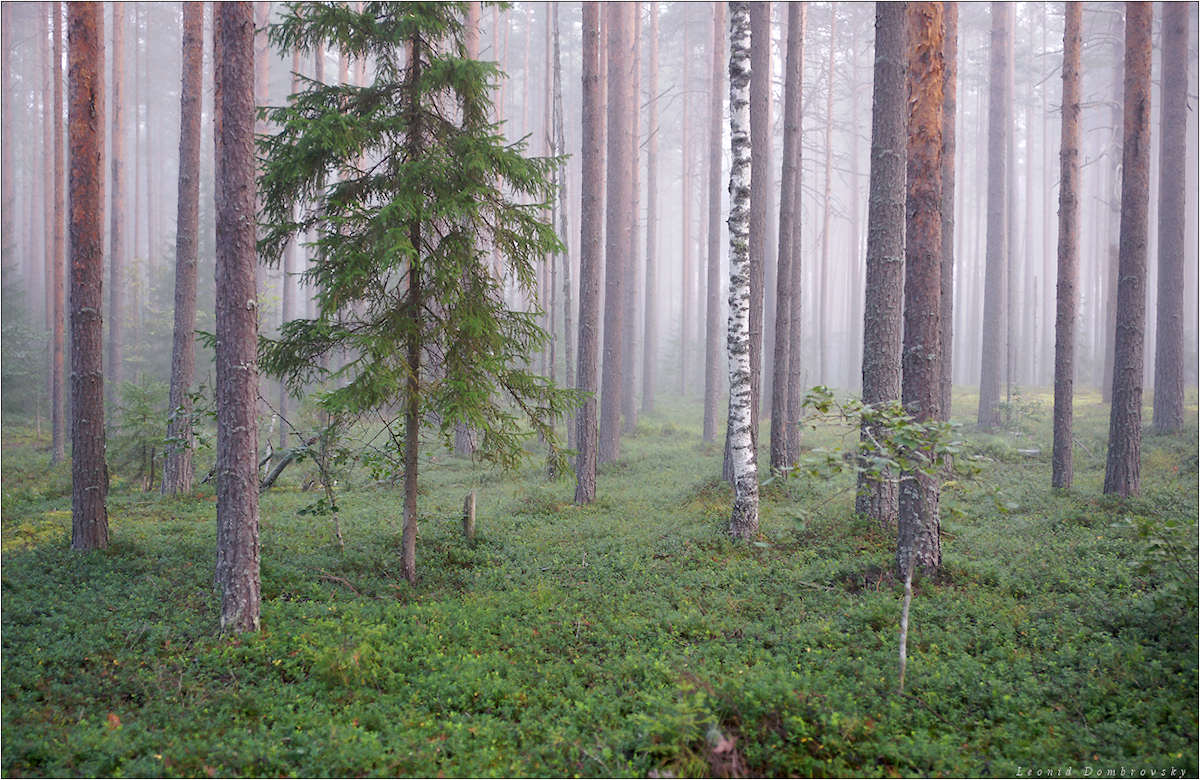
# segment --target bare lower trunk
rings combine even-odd
[[[97,3],[71,3],[68,7],[69,69],[70,201],[70,321],[71,329],[72,549],[87,550],[108,547],[107,505],[108,479],[105,454],[102,318],[104,174],[103,6]]]
[[[951,414],[954,294],[955,162],[955,124],[956,118],[958,11],[957,2],[945,3],[945,47],[944,51],[945,81],[943,100],[943,109],[941,179],[941,218],[942,232],[940,294],[940,328],[941,358],[939,412],[940,419],[948,420]]]
[[[119,2],[113,3],[112,56],[112,86],[109,104],[111,127],[109,294],[107,372],[106,392],[112,405],[117,400],[123,371],[123,324],[125,305],[126,283],[125,188],[125,167],[124,144],[125,140],[124,95],[125,5]]]
[[[630,65],[631,90],[632,160],[630,167],[631,183],[630,189],[631,197],[629,207],[630,221],[627,271],[624,282],[625,288],[623,305],[622,416],[622,432],[632,433],[637,426],[636,377],[638,365],[636,350],[637,340],[639,281],[638,253],[640,248],[638,238],[640,184],[638,175],[641,95],[640,82],[640,29],[641,3],[634,2],[632,59]]]
[[[1078,225],[1080,82],[1081,31],[1082,9],[1080,5],[1068,3],[1066,7],[1064,42],[1061,148],[1061,172],[1059,222],[1057,304],[1055,339],[1055,389],[1053,435],[1052,487],[1067,489],[1071,487],[1073,478],[1073,450],[1072,445],[1075,333],[1078,299]]]
[[[792,232],[793,260],[791,266],[789,322],[790,326],[789,341],[790,352],[788,368],[787,399],[786,451],[786,461],[793,464],[799,458],[800,440],[799,420],[802,414],[803,388],[803,267],[801,261],[801,219],[795,219]],[[801,64],[797,89],[801,91],[803,68],[803,48],[807,17],[807,3],[800,3],[799,15],[798,57]],[[802,154],[803,144],[798,139],[795,164],[796,168],[795,197],[799,198],[802,191]]]
[[[708,184],[708,206],[709,214],[707,260],[707,294],[704,402],[702,441],[711,442],[715,437],[719,396],[722,392],[719,337],[720,244],[722,134],[721,127],[724,116],[724,102],[722,98],[723,75],[726,65],[724,54],[724,40],[726,35],[725,8],[722,3],[713,3],[712,68],[710,86]]]
[[[59,463],[66,457],[65,434],[66,425],[65,370],[65,247],[64,224],[66,216],[64,185],[64,158],[62,122],[63,105],[62,84],[62,2],[54,2],[53,7],[53,87],[54,183],[53,288],[53,327],[51,373],[52,377],[52,463]]]
[[[651,26],[648,83],[647,172],[647,209],[644,294],[645,300],[643,348],[642,411],[647,414],[653,411],[658,358],[657,277],[658,247],[658,116],[658,41],[659,31],[657,2],[651,2],[650,7]]]

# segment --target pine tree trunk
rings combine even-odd
[[[570,201],[568,194],[568,168],[565,162],[557,168],[559,234],[565,245],[564,252],[561,257],[563,269],[562,303],[564,326],[565,387],[573,387],[575,383],[574,323],[572,309],[571,253],[569,249],[569,229],[568,208]],[[559,8],[557,2],[554,6],[554,43],[554,132],[556,153],[562,155],[566,153],[562,89]],[[574,426],[568,424],[569,448],[574,449]]]
[[[817,348],[817,384],[826,384],[830,382],[827,361],[828,344],[831,330],[829,326],[830,310],[827,306],[830,268],[829,244],[831,224],[832,156],[833,93],[834,85],[833,77],[837,11],[836,4],[830,3],[830,47],[827,71],[826,98],[826,110],[824,120],[824,179],[822,205],[822,225],[820,258],[817,270],[816,310]]]
[[[112,35],[112,85],[109,106],[111,122],[110,222],[108,343],[106,388],[111,407],[118,400],[123,371],[123,323],[125,314],[126,274],[126,238],[124,228],[126,216],[125,191],[125,161],[124,148],[125,138],[124,93],[125,3],[112,3],[113,24]]]
[[[1002,2],[992,2],[988,120],[987,227],[981,362],[980,397],[977,420],[978,426],[986,430],[995,429],[1000,423],[1000,386],[1004,374],[1006,321],[1008,317],[1007,294],[1008,239],[1006,213],[1007,167],[1012,163],[1007,157],[1011,97],[1008,87],[1007,73],[1012,44],[1012,6]]]
[[[724,117],[724,103],[722,93],[724,84],[723,73],[727,66],[724,54],[724,41],[727,34],[724,3],[713,3],[712,66],[709,96],[708,224],[705,376],[702,438],[706,443],[715,439],[719,397],[724,389],[721,385],[721,353],[719,327],[720,303],[721,228],[722,168],[722,121]]]
[[[56,72],[51,60],[53,46],[50,42],[51,25],[46,13],[38,13],[39,62],[42,67],[41,99],[42,153],[41,159],[42,201],[43,297],[43,324],[47,332],[52,333],[54,313],[54,270],[55,260],[54,227],[56,178],[54,164],[54,143],[52,131],[54,124],[52,113],[53,97],[52,75]],[[53,364],[53,337],[51,336],[46,353],[46,388],[47,398],[53,408],[54,379]],[[47,4],[46,9],[52,13],[56,4]]]
[[[1070,489],[1073,479],[1073,394],[1075,367],[1075,327],[1078,303],[1078,221],[1079,203],[1080,73],[1082,8],[1080,4],[1066,3],[1065,8],[1064,56],[1063,65],[1060,196],[1059,216],[1057,304],[1055,338],[1055,390],[1053,432],[1052,487]]]
[[[683,33],[684,41],[681,88],[682,92],[681,133],[681,263],[681,303],[679,357],[679,397],[686,397],[689,392],[689,357],[692,311],[691,279],[693,272],[692,268],[691,171],[691,153],[689,135],[690,107],[689,69],[691,58],[691,50],[688,27],[685,23]]]
[[[1163,4],[1162,93],[1161,125],[1162,131],[1158,213],[1158,288],[1153,420],[1154,430],[1159,433],[1172,433],[1181,430],[1183,422],[1184,377],[1184,322],[1186,191],[1186,147],[1188,72],[1188,6],[1184,4]]]
[[[216,387],[217,419],[217,554],[216,579],[222,595],[220,625],[222,632],[258,631],[260,609],[258,476],[257,469],[257,318],[255,280],[255,222],[245,217],[254,212],[256,202],[254,136],[254,27],[252,3],[230,2],[214,5],[214,110],[216,250]]]
[[[750,123],[754,153],[752,159],[752,180],[759,184],[751,190],[749,247],[750,251],[750,318],[751,404],[750,417],[752,445],[757,454],[762,376],[764,280],[768,242],[768,212],[771,201],[771,126],[771,2],[750,2],[751,36],[761,44],[751,48],[751,108]]]
[[[1101,277],[1105,283],[1104,307],[1101,311],[1104,339],[1103,343],[1101,391],[1102,401],[1110,404],[1112,395],[1116,329],[1117,296],[1120,248],[1119,227],[1123,208],[1121,198],[1122,172],[1118,161],[1123,160],[1123,91],[1124,87],[1123,54],[1123,4],[1113,4],[1110,16],[1112,23],[1110,30],[1113,87],[1110,105],[1111,129],[1106,185],[1107,189],[1103,202],[1108,205],[1108,213],[1103,217],[1110,243],[1107,249],[1107,265]]]
[[[793,242],[798,233],[799,213],[795,206],[799,189],[799,163],[802,101],[800,93],[803,70],[802,51],[803,21],[803,4],[788,3],[783,121],[784,125],[776,282],[776,295],[771,393],[770,464],[772,471],[785,469],[791,465],[787,446],[788,430],[792,421],[788,414],[789,368],[791,359],[799,360],[800,346],[791,344],[792,287],[793,267],[800,264],[800,254]]]
[[[597,414],[600,282],[602,273],[601,233],[603,174],[603,157],[600,141],[603,105],[600,100],[601,71],[599,30],[600,24],[600,5],[586,2],[583,7],[582,136],[582,167],[579,322],[577,387],[587,395],[576,416],[577,482],[574,501],[578,504],[586,504],[596,500]]]
[[[144,256],[143,271],[147,302],[157,246],[158,235],[156,220],[157,199],[155,169],[155,151],[153,131],[154,119],[151,110],[151,64],[150,45],[152,25],[149,16],[153,6],[144,3],[141,7],[146,44],[141,61],[145,119],[145,144],[143,150],[143,170],[145,174],[145,208],[144,219],[146,227],[146,252]],[[144,304],[143,311],[148,308]]]
[[[194,337],[196,311],[199,193],[200,129],[200,98],[203,87],[203,7],[197,4],[183,4],[183,19],[181,97],[181,119],[176,247],[174,331],[169,398],[170,419],[162,486],[164,496],[190,492],[192,485],[191,387],[195,371]]]
[[[940,420],[949,420],[951,414],[952,394],[952,376],[955,254],[954,249],[955,205],[955,160],[957,85],[958,6],[955,1],[944,4],[945,36],[944,65],[945,81],[943,103],[941,192],[942,256],[941,268],[940,319],[941,369],[939,411]]]
[[[281,306],[281,326],[297,317],[295,300],[298,296],[300,265],[298,239],[293,236],[285,250],[282,279]],[[278,408],[280,423],[279,439],[281,451],[288,448],[290,391],[281,381]],[[293,51],[292,58],[291,93],[295,95],[300,89],[300,80],[299,76],[301,68],[300,53],[298,49]]]
[[[794,463],[799,459],[800,433],[799,420],[802,414],[804,365],[803,358],[803,293],[804,269],[800,259],[802,255],[802,223],[800,210],[793,208],[795,214],[791,236],[792,256],[790,275],[789,352],[787,388],[786,463]],[[797,111],[797,133],[801,132],[803,109],[802,91],[803,77],[803,48],[807,19],[807,3],[800,3],[798,18],[799,33],[796,51],[798,63],[797,99],[801,104]],[[803,149],[802,139],[799,135],[796,142],[794,198],[797,203],[801,197],[803,173],[802,161]]]
[[[93,550],[109,546],[106,505],[108,478],[105,455],[103,348],[102,341],[102,298],[104,239],[104,103],[103,6],[98,3],[69,3],[68,8],[69,66],[70,204],[70,322],[71,328],[72,550]]]
[[[657,2],[650,2],[651,29],[648,79],[647,166],[647,209],[644,295],[645,299],[643,349],[642,396],[642,412],[653,413],[658,357],[658,297],[657,278],[658,248],[658,124],[659,11]]]
[[[941,391],[940,311],[942,251],[942,147],[945,24],[942,3],[907,3],[906,8],[907,32],[908,124],[902,378],[902,400],[907,412],[919,421],[938,420]],[[938,478],[913,469],[904,471],[900,483],[897,570],[901,578],[908,577],[913,567],[936,573],[941,564]]]
[[[1152,4],[1145,2],[1126,3],[1124,110],[1119,266],[1112,399],[1104,494],[1137,495],[1140,491],[1141,418],[1146,303],[1146,259],[1148,230],[1151,73],[1151,46]]]
[[[64,226],[66,215],[64,184],[64,158],[62,118],[63,111],[62,74],[62,2],[52,4],[53,20],[53,105],[52,130],[54,138],[54,195],[53,274],[52,405],[52,463],[62,462],[66,455],[66,439],[65,337],[65,245]]]
[[[899,399],[901,389],[901,354],[904,259],[906,128],[905,75],[906,31],[904,6],[896,3],[877,3],[876,8],[870,180],[867,241],[862,372],[862,401],[874,405]],[[899,512],[896,474],[884,474],[876,481],[860,473],[856,497],[856,513],[872,518],[887,530],[895,526]],[[878,437],[878,433],[869,427],[861,434],[865,442]]]
[[[731,460],[733,467],[734,501],[730,524],[730,534],[734,539],[751,540],[758,534],[758,487],[756,457],[752,436],[752,398],[750,352],[750,254],[749,243],[751,190],[753,185],[751,170],[750,85],[751,36],[749,3],[731,1],[729,5],[730,53],[729,58],[732,161],[729,188],[731,199],[729,222],[730,244],[730,277],[728,333],[728,352],[730,385],[729,420]]]
[[[623,353],[624,295],[632,263],[629,251],[632,244],[632,176],[634,145],[632,118],[634,102],[630,69],[633,40],[633,6],[628,4],[605,6],[608,17],[607,70],[608,96],[606,197],[604,347],[599,438],[599,462],[614,462],[619,456]]]
[[[641,55],[641,2],[635,2],[631,69],[632,93],[630,106],[632,123],[632,162],[630,167],[631,185],[631,199],[628,208],[630,219],[628,259],[623,306],[623,334],[622,431],[631,434],[636,430],[637,422],[636,376],[638,365],[636,349],[637,345],[638,306],[640,271],[638,257],[640,246],[638,239],[640,184],[639,180],[641,87],[640,83]]]

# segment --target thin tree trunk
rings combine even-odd
[[[1162,92],[1159,200],[1158,205],[1158,285],[1153,427],[1157,433],[1173,433],[1182,429],[1184,392],[1184,322],[1186,191],[1186,149],[1188,70],[1188,6],[1184,4],[1163,4]]]
[[[563,276],[562,296],[563,300],[565,383],[568,388],[575,385],[575,358],[573,336],[571,261],[571,254],[568,248],[569,227],[568,210],[569,204],[567,166],[565,162],[557,168],[559,231],[565,246],[562,256]],[[562,93],[560,32],[557,2],[554,6],[554,134],[557,154],[562,155],[566,153],[563,101]],[[570,449],[574,447],[574,426],[569,425]]]
[[[638,257],[640,246],[638,239],[640,185],[639,178],[640,146],[640,114],[641,98],[640,75],[641,45],[641,3],[635,1],[631,71],[632,91],[631,101],[632,137],[631,192],[629,230],[628,268],[625,277],[623,332],[622,432],[632,433],[636,430],[637,422],[636,376],[638,365],[636,349],[637,343],[638,308],[640,271]]]
[[[724,3],[713,3],[712,67],[709,96],[708,222],[705,385],[703,415],[703,441],[712,442],[715,437],[719,396],[722,391],[720,376],[721,372],[719,322],[720,266],[722,173],[722,121],[724,117],[724,102],[721,95],[724,85],[723,73],[727,66],[724,54],[724,41],[727,34]]]
[[[284,254],[281,299],[281,326],[296,317],[295,299],[298,293],[299,256],[298,237],[293,237],[288,243]],[[285,383],[281,382],[278,409],[280,419],[279,442],[280,450],[286,450],[288,445],[290,393]],[[298,49],[292,53],[292,71],[290,85],[291,93],[295,95],[300,89],[300,74],[301,66],[300,53]]]
[[[1140,491],[1141,418],[1146,306],[1146,261],[1148,230],[1151,73],[1151,48],[1152,4],[1147,2],[1126,3],[1124,103],[1120,245],[1112,399],[1104,494],[1137,495]]]
[[[1107,253],[1107,270],[1101,277],[1105,282],[1105,303],[1101,311],[1104,339],[1103,343],[1101,393],[1103,403],[1112,402],[1113,375],[1117,319],[1117,301],[1119,278],[1120,235],[1119,230],[1123,207],[1121,199],[1122,173],[1120,162],[1123,158],[1123,96],[1124,82],[1122,36],[1123,25],[1122,5],[1114,5],[1111,15],[1110,37],[1112,42],[1113,87],[1110,105],[1111,136],[1108,151],[1110,157],[1107,167],[1107,190],[1104,201],[1108,206],[1106,224],[1110,243]]]
[[[688,380],[688,357],[690,342],[692,312],[691,279],[692,275],[691,196],[691,162],[689,132],[690,108],[689,68],[691,59],[691,51],[688,28],[685,23],[683,33],[684,41],[681,88],[683,93],[682,100],[681,133],[681,209],[682,215],[681,244],[682,265],[680,286],[682,293],[681,306],[679,360],[679,393],[682,398],[690,391]]]
[[[104,59],[103,6],[98,3],[69,3],[68,8],[69,66],[70,203],[71,327],[72,550],[92,550],[109,546],[106,504],[108,477],[105,456],[103,346],[102,341],[102,296],[104,240]]]
[[[729,64],[732,161],[729,188],[731,199],[729,222],[730,242],[730,301],[728,349],[730,388],[728,427],[731,431],[731,461],[733,465],[734,500],[729,533],[734,539],[751,540],[758,534],[758,488],[756,454],[753,446],[751,412],[752,400],[750,353],[750,254],[749,246],[751,179],[750,84],[751,36],[749,3],[731,2],[729,6],[730,52]]]
[[[759,184],[751,190],[749,250],[750,254],[750,321],[749,332],[752,403],[750,413],[752,446],[757,454],[759,419],[761,404],[764,283],[768,237],[768,211],[772,200],[771,189],[771,101],[771,2],[749,3],[752,39],[757,43],[751,48],[751,109],[750,122],[754,153],[751,161],[753,181]],[[715,217],[710,209],[710,222]]]
[[[111,406],[116,404],[123,373],[123,327],[126,287],[125,188],[125,164],[124,77],[125,3],[112,3],[113,26],[112,33],[111,97],[108,103],[111,121],[111,140],[109,290],[107,381],[106,388]]]
[[[945,76],[943,102],[941,193],[942,257],[941,265],[940,318],[941,369],[939,411],[940,420],[949,420],[951,414],[952,392],[954,290],[955,166],[958,34],[958,6],[955,1],[944,4],[945,35],[944,68]]]
[[[156,220],[157,192],[156,187],[153,127],[154,118],[151,112],[151,77],[150,32],[152,28],[149,14],[153,6],[145,3],[141,9],[146,38],[146,46],[141,63],[143,70],[143,87],[145,119],[145,139],[143,169],[145,176],[145,200],[146,250],[143,275],[147,299],[151,281],[158,235]]]
[[[908,414],[921,421],[938,419],[941,390],[940,312],[942,252],[942,152],[945,23],[942,3],[908,3],[907,7],[908,127],[904,301],[904,336],[902,364],[902,400]],[[936,573],[941,564],[938,478],[917,470],[904,470],[900,483],[897,567],[900,577],[910,577],[913,567]]]
[[[904,263],[906,133],[905,70],[906,34],[904,5],[896,3],[876,3],[870,180],[863,335],[862,399],[865,404],[875,405],[899,399],[901,390],[901,352]],[[887,530],[896,525],[899,510],[896,474],[882,474],[878,480],[859,473],[855,512],[873,519]],[[866,426],[861,437],[868,442],[880,435],[872,428]]]
[[[650,2],[651,29],[648,80],[649,112],[647,125],[647,209],[644,288],[645,292],[642,392],[642,411],[647,414],[653,412],[658,358],[658,300],[657,277],[658,249],[658,121],[659,17],[658,2]]]
[[[1079,199],[1080,76],[1082,5],[1074,3],[1065,3],[1065,16],[1062,103],[1060,204],[1059,209],[1057,306],[1055,335],[1055,391],[1053,428],[1052,487],[1070,489],[1073,479],[1073,450],[1072,446],[1075,331],[1078,301],[1078,250],[1077,246]]]
[[[793,208],[794,218],[791,237],[792,257],[789,287],[790,312],[789,317],[789,353],[787,381],[786,463],[794,463],[799,458],[800,438],[799,420],[802,412],[803,394],[803,290],[804,270],[802,262],[802,221],[799,209]],[[803,80],[803,49],[807,19],[807,3],[800,3],[798,18],[799,31],[797,37],[796,55],[798,63],[796,91],[800,105],[797,110],[797,133],[801,132],[803,112],[802,88]],[[802,161],[803,149],[802,138],[798,135],[796,140],[794,198],[797,202],[801,197],[803,173]]]
[[[182,66],[181,87],[181,119],[176,248],[174,331],[169,398],[170,413],[162,485],[163,495],[170,495],[190,492],[192,485],[191,387],[195,370],[194,337],[196,312],[200,139],[200,98],[203,88],[203,6],[189,2],[183,6]]]
[[[255,210],[254,97],[254,31],[252,3],[230,2],[214,6],[214,105],[216,252],[216,390],[217,412],[217,580],[222,596],[220,623],[222,632],[258,631],[260,610],[258,473],[257,468],[257,311],[245,302],[255,300],[255,222],[245,218]]]
[[[603,105],[600,100],[601,73],[600,52],[600,4],[587,2],[583,5],[582,124],[582,170],[580,262],[580,293],[577,386],[586,396],[576,415],[577,482],[574,500],[578,504],[592,503],[596,496],[598,367],[600,286],[602,271],[601,236],[603,157],[600,140]]]
[[[833,79],[837,12],[836,4],[830,3],[830,44],[827,75],[824,138],[825,157],[824,162],[824,179],[822,205],[822,225],[820,259],[817,271],[817,286],[815,302],[817,317],[817,373],[816,380],[820,385],[830,382],[827,362],[828,343],[830,336],[829,320],[831,313],[827,306],[830,268],[829,248],[831,223],[832,159],[832,123],[834,77]]]
[[[628,4],[606,5],[608,18],[607,72],[608,94],[606,208],[604,347],[599,438],[599,461],[606,464],[619,458],[619,445],[623,359],[624,293],[632,265],[629,251],[632,244],[632,176],[634,145],[632,117],[634,101],[630,68],[633,43],[633,6]]]
[[[980,397],[977,420],[978,426],[988,431],[1000,425],[1000,386],[1004,370],[1006,321],[1008,317],[1007,268],[1008,264],[1007,199],[1007,167],[1012,163],[1007,157],[1011,96],[1008,87],[1007,73],[1012,44],[1012,6],[1002,2],[992,2],[988,120],[988,148],[986,268],[984,298],[981,361]]]
[[[53,294],[54,298],[52,356],[52,463],[62,462],[66,455],[66,437],[65,338],[65,245],[64,226],[66,215],[64,184],[64,157],[62,117],[63,113],[62,74],[62,2],[54,2],[53,7],[53,89],[54,181]]]

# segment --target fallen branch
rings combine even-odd
[[[316,443],[317,437],[314,436],[305,442],[303,446],[288,450],[286,455],[279,461],[271,472],[260,484],[259,489],[260,493],[264,492],[272,486],[286,467],[296,460],[309,447]]]
[[[323,570],[319,570],[319,579],[332,582],[343,585],[351,590],[355,595],[362,596],[362,594],[354,585],[344,578],[328,573]]]

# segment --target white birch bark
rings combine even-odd
[[[758,533],[758,490],[756,456],[751,435],[750,294],[749,213],[751,178],[751,144],[749,132],[750,29],[749,3],[732,1],[729,5],[730,43],[730,97],[732,161],[729,187],[731,204],[728,222],[730,239],[730,278],[727,350],[729,359],[730,393],[728,423],[735,495],[729,532],[735,538],[750,540]]]

